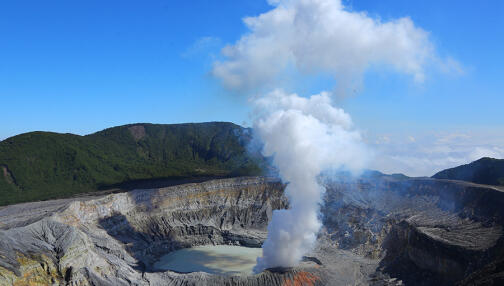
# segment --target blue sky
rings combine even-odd
[[[463,65],[466,74],[456,77],[433,75],[420,86],[416,86],[406,81],[398,81],[394,78],[378,76],[367,80],[365,94],[351,103],[360,108],[382,106],[386,111],[378,116],[369,116],[366,120],[381,118],[385,120],[387,124],[398,119],[428,128],[444,127],[451,128],[456,127],[465,128],[494,126],[504,128],[504,117],[499,114],[504,101],[503,90],[504,85],[503,80],[504,55],[500,52],[504,50],[504,20],[501,15],[504,11],[504,2],[499,1],[352,1],[352,7],[358,10],[366,10],[372,15],[378,15],[384,19],[408,16],[420,27],[429,32],[438,52],[442,55],[453,57]],[[406,111],[401,114],[400,109]]]
[[[0,110],[4,122],[0,126],[0,140],[24,132],[39,130],[88,134],[108,127],[135,122],[169,123],[215,121],[249,122],[246,98],[227,91],[211,76],[212,62],[220,56],[221,48],[238,40],[247,30],[241,19],[246,16],[255,16],[273,8],[264,1],[257,0],[223,1],[23,1],[2,1],[0,5]],[[420,85],[407,76],[385,71],[367,71],[362,91],[355,95],[341,99],[336,103],[346,110],[371,144],[376,144],[383,138],[394,138],[395,146],[413,136],[416,142],[424,140],[423,147],[430,146],[440,138],[451,137],[458,144],[462,140],[453,134],[463,134],[471,153],[478,147],[494,150],[490,154],[500,155],[504,134],[503,97],[504,35],[504,1],[402,1],[398,0],[366,1],[343,1],[349,11],[367,11],[369,16],[385,21],[407,16],[419,27],[428,32],[438,54],[456,60],[463,67],[463,74],[447,74],[436,71],[427,71],[426,80]],[[333,83],[325,77],[314,81],[297,91],[306,94],[319,92],[321,88],[329,88]],[[410,175],[424,173],[433,166],[427,164],[425,169],[409,170]],[[387,171],[404,171],[408,174],[408,168],[380,167]],[[386,153],[394,152],[396,147],[387,147]],[[442,163],[436,168],[448,167],[450,163]],[[468,160],[467,156],[451,164]]]

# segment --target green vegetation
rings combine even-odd
[[[40,132],[32,132],[12,137],[0,142],[0,205],[31,201],[66,197],[79,193],[90,192],[137,180],[168,178],[190,178],[210,176],[260,175],[267,162],[257,151],[252,155],[245,149],[251,139],[250,130],[231,123],[211,122],[213,123],[160,125],[150,124],[135,124],[111,128],[86,136]]]
[[[433,178],[442,179],[462,180],[481,184],[494,185],[499,185],[504,186],[504,159],[496,159],[485,157],[471,163],[442,171],[434,175]]]

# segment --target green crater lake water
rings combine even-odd
[[[262,248],[251,248],[239,246],[219,245],[206,245],[178,250],[163,256],[154,265],[155,268],[161,270],[169,270],[179,272],[195,272],[200,271],[214,274],[225,275],[250,275],[258,257],[262,255]]]

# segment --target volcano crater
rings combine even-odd
[[[146,190],[135,190],[122,193],[13,205],[0,209],[0,285],[27,284],[35,279],[40,283],[50,285],[347,285],[351,284],[376,285],[420,285],[473,283],[482,276],[483,271],[500,271],[498,265],[504,251],[502,235],[504,192],[491,187],[444,180],[424,179],[399,180],[391,176],[350,179],[342,178],[325,181],[326,193],[322,205],[321,214],[323,225],[314,248],[298,266],[268,269],[258,274],[243,274],[231,269],[226,273],[226,265],[213,268],[179,269],[160,267],[159,263],[168,256],[185,251],[191,256],[195,250],[225,248],[224,254],[234,247],[259,250],[267,235],[266,228],[274,210],[288,208],[288,201],[283,193],[285,185],[275,178],[249,177],[225,179]]]

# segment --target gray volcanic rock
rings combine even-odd
[[[323,209],[325,230],[333,245],[367,257],[381,259],[378,271],[402,280],[406,285],[449,285],[461,280],[488,263],[496,260],[504,253],[503,232],[502,228],[504,220],[504,192],[493,187],[455,181],[427,179],[414,179],[400,180],[387,177],[380,179],[334,180],[327,183],[328,191]]]
[[[154,190],[137,190],[126,193],[114,194],[101,197],[33,203],[11,206],[1,209],[0,214],[3,229],[0,233],[0,285],[26,284],[57,285],[202,285],[221,285],[230,283],[234,285],[280,285],[286,280],[310,278],[315,282],[318,278],[300,268],[283,273],[264,272],[250,277],[232,277],[211,275],[206,273],[179,274],[172,272],[157,272],[151,265],[162,255],[176,249],[205,244],[237,244],[246,246],[259,247],[266,236],[266,227],[273,210],[287,207],[287,201],[283,195],[283,185],[276,180],[263,178],[239,178],[211,181],[199,184],[189,184]],[[304,267],[312,267],[309,262]]]
[[[333,178],[324,182],[327,190],[321,210],[324,225],[319,235],[316,247],[298,266],[288,269],[270,269],[256,275],[244,276],[223,276],[200,272],[185,274],[155,269],[153,265],[162,255],[181,248],[209,244],[230,244],[259,247],[266,237],[266,227],[274,210],[288,207],[287,199],[283,195],[284,185],[275,179],[251,177],[217,180],[150,190],[137,190],[124,193],[14,205],[0,209],[0,285],[405,285],[474,285],[496,283],[502,279],[504,204],[504,193],[496,188],[454,181],[427,179],[406,179],[383,176],[379,178]]]

